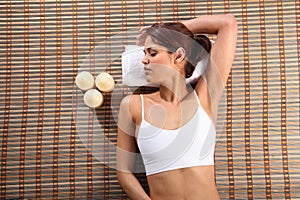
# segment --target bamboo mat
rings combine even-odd
[[[119,186],[115,170],[116,117],[119,103],[123,96],[135,92],[136,88],[129,88],[121,84],[121,53],[126,45],[134,43],[135,36],[140,26],[151,24],[158,21],[174,21],[188,19],[199,15],[231,13],[235,15],[239,26],[239,33],[235,61],[220,108],[220,118],[215,156],[216,180],[221,199],[300,199],[300,143],[299,114],[300,12],[300,1],[165,1],[155,0],[138,1],[130,0],[114,1],[53,0],[39,1],[35,0],[19,1],[0,1],[0,131],[0,159],[1,199],[126,199],[126,195]],[[77,89],[74,83],[76,74],[84,70],[90,71],[94,76],[103,71],[109,72],[117,82],[113,92],[104,94],[104,105],[98,110],[89,109],[82,103],[83,92]],[[147,186],[144,174],[136,174],[147,191]],[[148,92],[147,88],[142,88],[140,92]]]

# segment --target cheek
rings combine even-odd
[[[172,64],[171,59],[169,57],[165,56],[156,56],[158,57],[154,57],[152,60],[152,63],[155,64],[159,64],[164,65],[170,67]]]
[[[169,75],[175,70],[171,67],[170,66],[170,65],[162,63],[152,63],[151,66],[152,71],[155,72],[156,75],[163,76]]]

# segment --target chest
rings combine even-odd
[[[145,101],[144,104],[144,113],[141,114],[144,116],[142,116],[145,121],[154,126],[163,129],[169,130],[173,130],[177,129],[181,127],[189,121],[195,114],[198,108],[198,104],[196,98],[188,98],[180,103],[180,104],[175,105],[166,103],[157,103],[149,101]]]

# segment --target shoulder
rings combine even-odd
[[[141,111],[141,99],[140,95],[136,94],[131,94],[133,95],[128,95],[123,98],[120,104],[120,113],[127,113],[127,117],[130,117],[135,123],[136,121],[137,117]]]
[[[121,101],[120,107],[121,105],[121,107],[125,106],[129,107],[127,106],[132,106],[132,104],[138,102],[136,101],[140,101],[141,98],[140,95],[134,94],[130,95],[128,95],[124,97]]]

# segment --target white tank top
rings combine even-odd
[[[210,118],[202,107],[196,93],[194,91],[198,104],[198,109],[190,120],[178,129],[170,130],[159,128],[151,124],[144,119],[144,102],[143,95],[140,95],[141,97],[142,120],[137,132],[137,143],[144,163],[147,176],[158,173],[176,169],[205,165],[214,165],[214,153],[216,133],[214,125]]]

